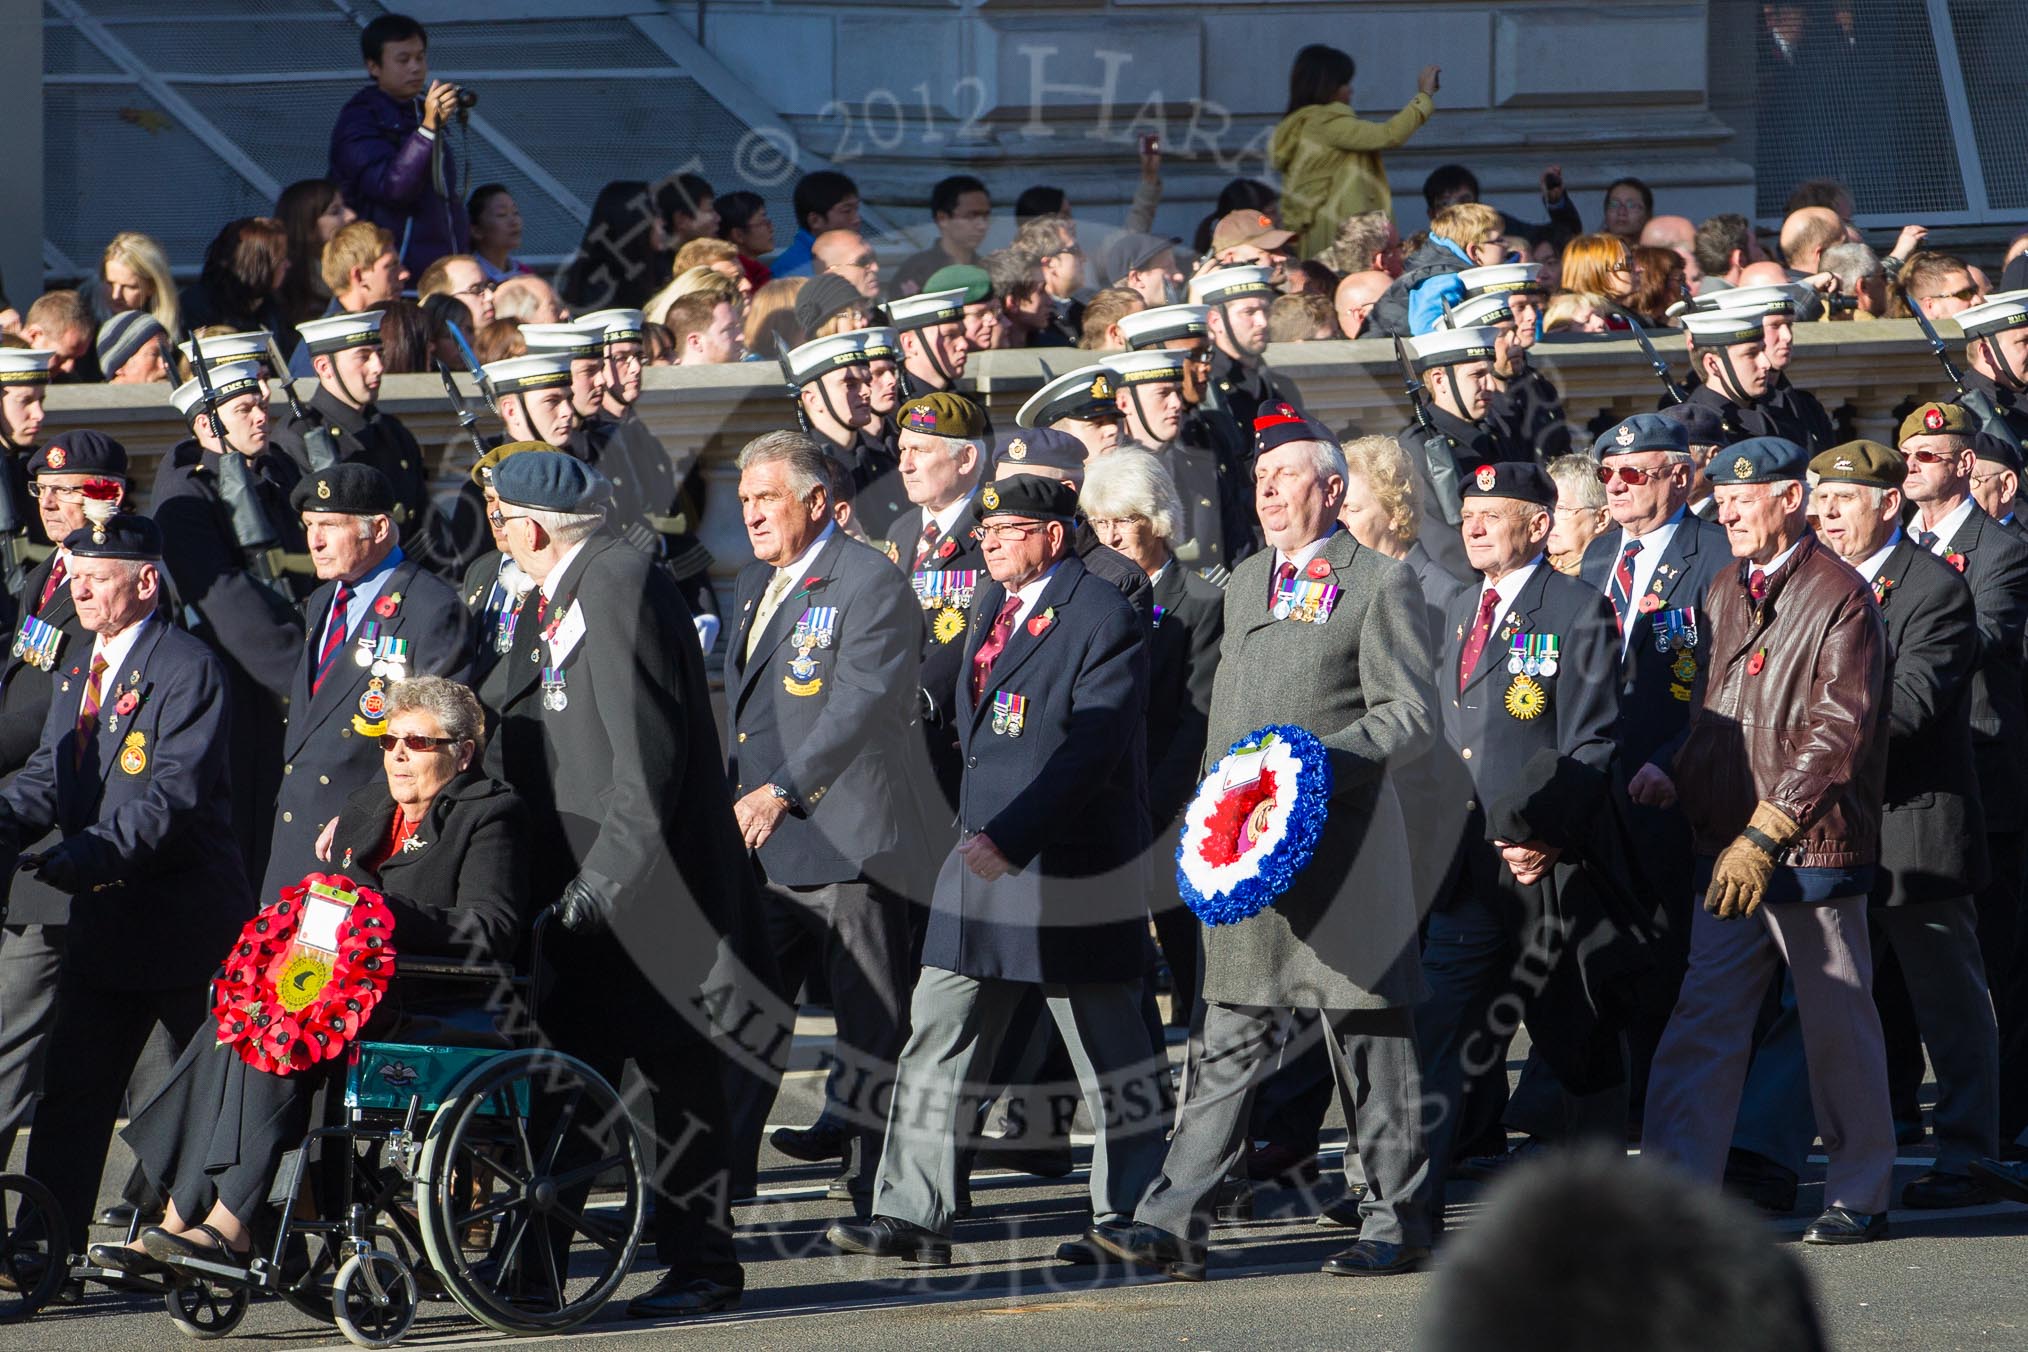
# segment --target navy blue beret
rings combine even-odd
[[[1714,456],[1706,471],[1708,480],[1714,484],[1742,484],[1805,479],[1810,457],[1803,447],[1785,438],[1762,436],[1739,441]]]
[[[128,455],[122,444],[102,432],[86,429],[65,431],[37,447],[28,460],[27,469],[30,477],[41,473],[86,474],[125,480],[128,474]]]
[[[554,512],[583,513],[603,505],[607,482],[598,472],[570,455],[554,451],[536,452],[529,451],[503,459],[494,467],[492,486],[501,502]]]
[[[1085,444],[1074,435],[1051,428],[1023,429],[1011,436],[996,450],[993,460],[994,465],[1041,466],[1057,469],[1067,473],[1082,475],[1088,453]]]
[[[1612,455],[1652,451],[1666,451],[1687,453],[1690,440],[1687,427],[1679,421],[1659,414],[1637,414],[1625,419],[1614,428],[1600,435],[1592,446],[1593,455],[1601,460]]]
[[[982,521],[992,515],[1007,514],[1068,521],[1074,517],[1077,506],[1077,491],[1068,483],[1052,477],[1020,474],[984,484],[975,498],[971,510],[975,519]]]
[[[1553,510],[1557,501],[1557,489],[1546,469],[1531,461],[1506,461],[1481,465],[1462,479],[1463,498],[1484,497],[1520,500]]]
[[[162,536],[156,524],[150,517],[135,515],[115,515],[102,526],[88,525],[73,532],[63,540],[63,547],[76,557],[96,557],[160,562],[162,555]]]

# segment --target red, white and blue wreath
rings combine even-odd
[[[1328,751],[1314,735],[1293,725],[1268,725],[1237,741],[1207,775],[1185,813],[1178,856],[1178,880],[1181,897],[1197,917],[1208,925],[1232,924],[1250,918],[1279,898],[1311,860],[1324,823],[1332,782]]]

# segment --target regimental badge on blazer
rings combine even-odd
[[[137,776],[144,772],[148,763],[145,734],[136,730],[128,733],[118,757],[118,766],[128,776]]]

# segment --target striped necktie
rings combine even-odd
[[[1633,573],[1634,559],[1642,550],[1642,543],[1636,539],[1628,542],[1621,553],[1612,576],[1608,594],[1622,632],[1626,630],[1633,588]]]
[[[74,765],[81,769],[84,765],[87,747],[95,741],[102,704],[102,678],[108,664],[102,655],[94,654],[75,727],[74,746]]]
[[[350,593],[346,585],[341,581],[336,584],[332,607],[327,622],[326,637],[319,656],[312,685],[313,696],[317,692],[334,665],[345,640],[347,609]]]

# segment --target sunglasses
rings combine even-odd
[[[419,734],[396,735],[391,733],[381,735],[378,740],[383,752],[391,752],[399,745],[415,753],[423,753],[455,744],[457,739],[446,737],[430,737]]]
[[[1632,486],[1642,486],[1653,480],[1659,480],[1667,476],[1675,466],[1671,465],[1651,470],[1630,466],[1601,466],[1597,471],[1598,481],[1603,485],[1609,485],[1616,475],[1625,483]]]
[[[495,528],[504,529],[507,523],[514,520],[531,519],[523,514],[517,514],[513,516],[507,516],[497,507],[487,512],[487,519]]]
[[[1945,299],[1953,299],[1963,302],[1971,302],[1978,298],[1979,292],[1976,285],[1968,285],[1955,291],[1927,296],[1918,299],[1928,301],[1933,301]]]
[[[1938,464],[1956,461],[1960,452],[1937,452],[1925,450],[1910,449],[1902,452],[1905,459],[1924,464]]]

